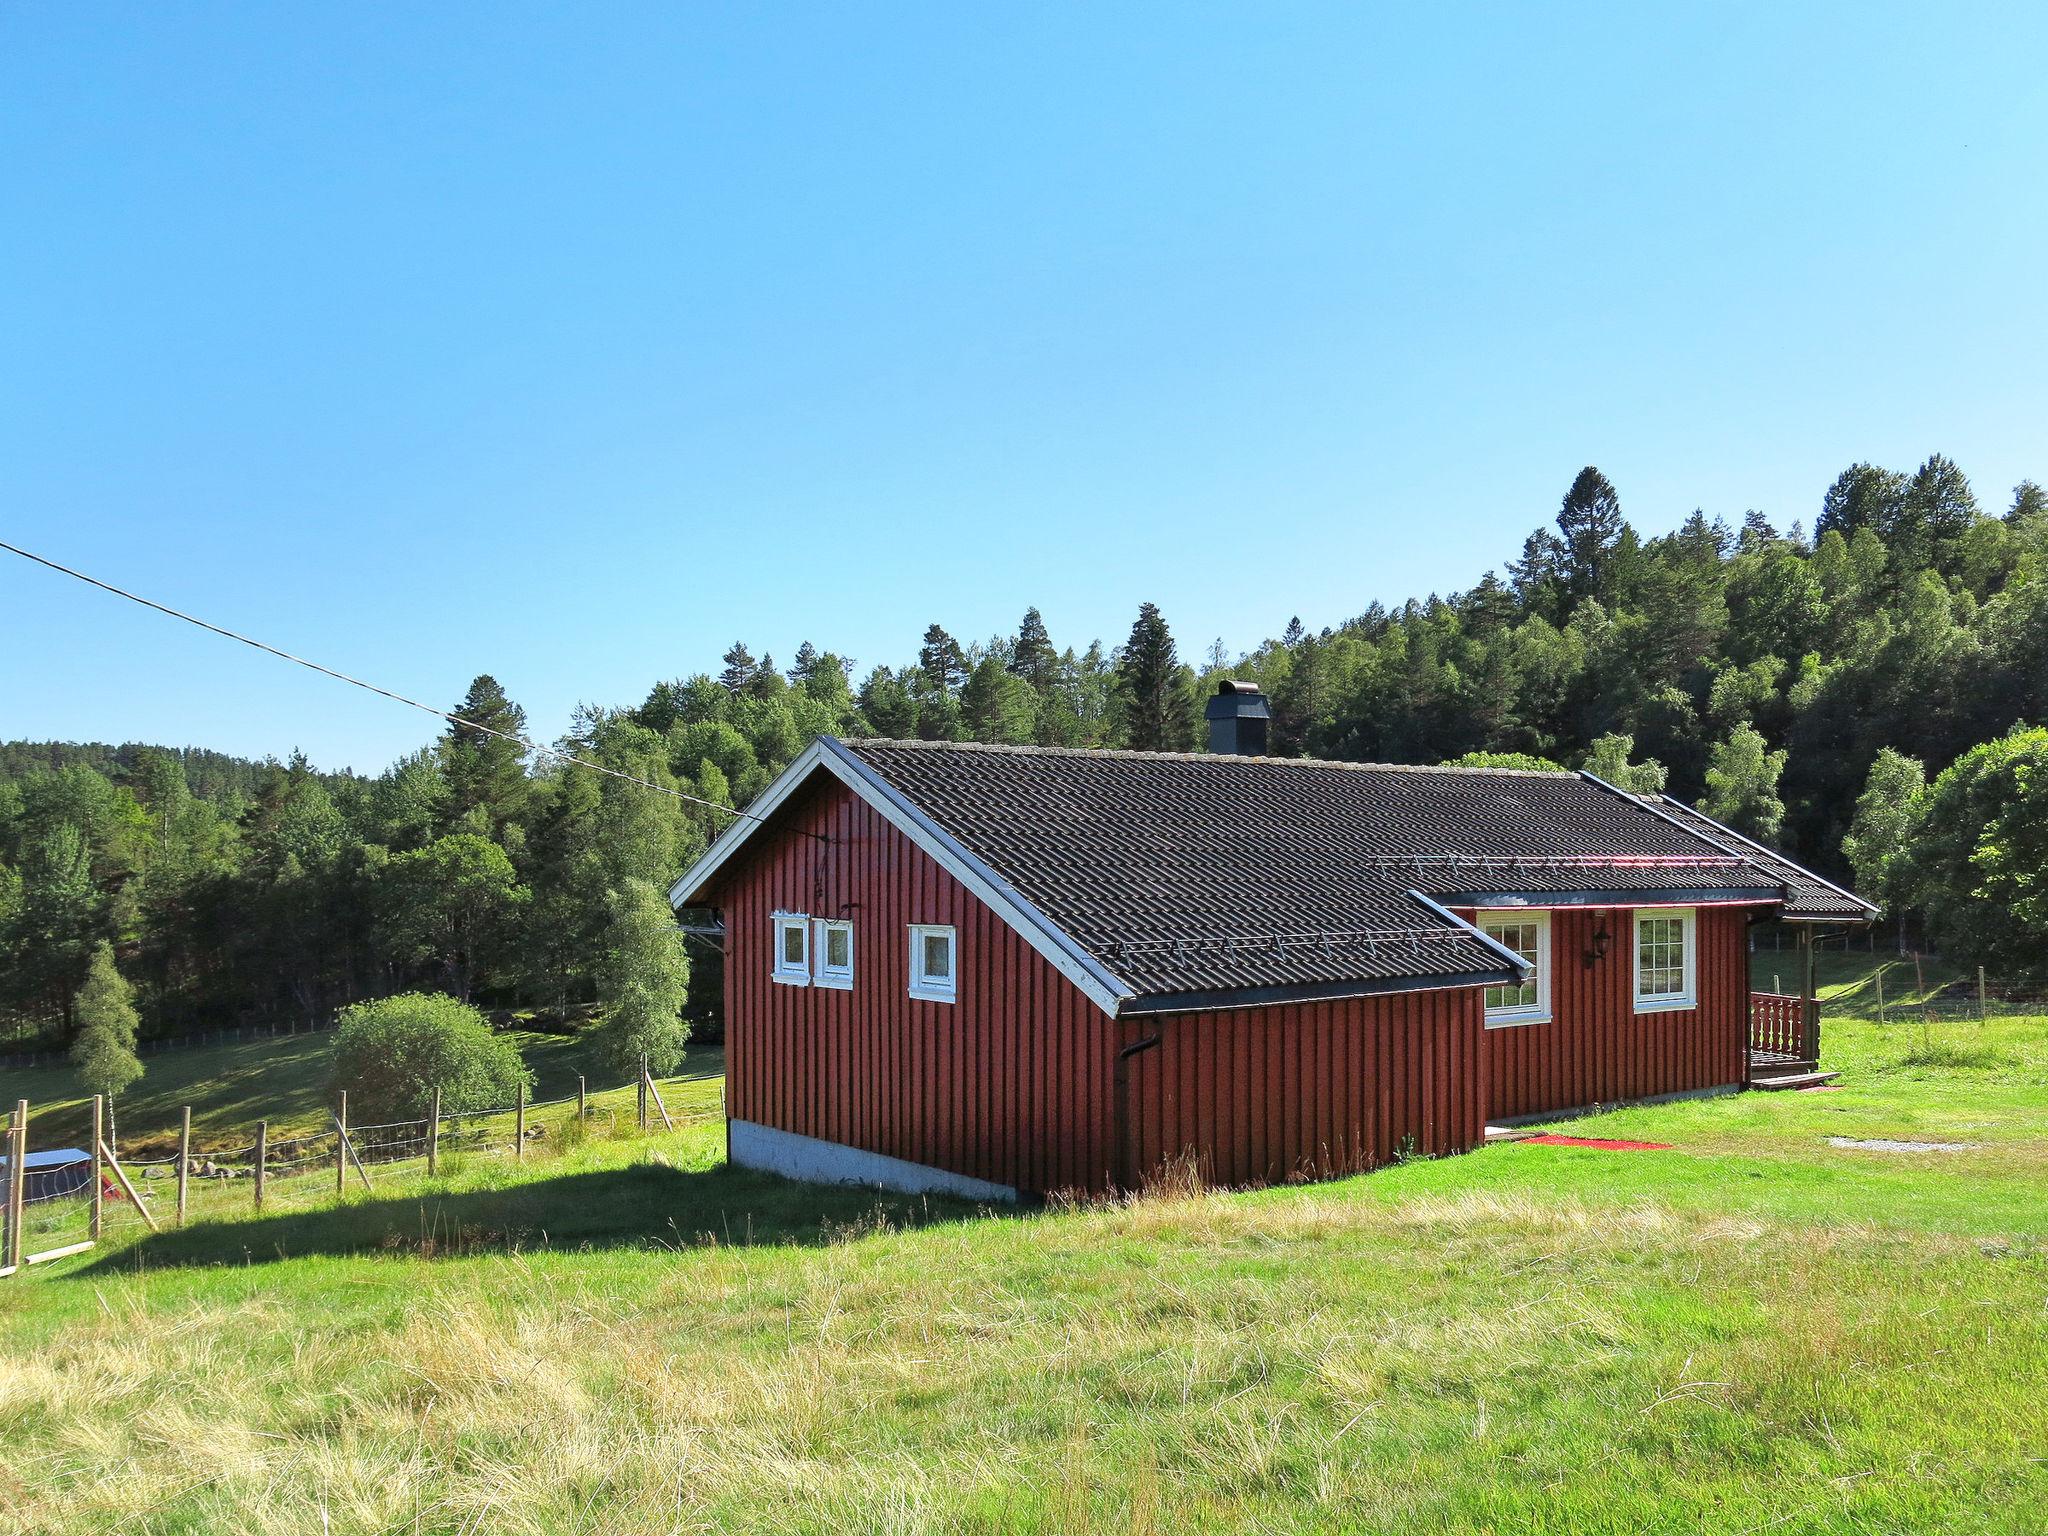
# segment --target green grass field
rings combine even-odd
[[[559,1138],[516,1168],[502,1153],[462,1157],[436,1181],[394,1173],[336,1207],[310,1199],[258,1221],[229,1197],[185,1230],[149,1240],[123,1209],[103,1249],[0,1284],[0,1528],[39,1532],[1298,1531],[1594,1533],[2042,1532],[2048,1513],[2048,1021],[1885,1027],[1832,1013],[1825,1047],[1844,1087],[1630,1108],[1572,1129],[1674,1143],[1674,1151],[1626,1153],[1511,1143],[1332,1183],[1236,1194],[1162,1188],[1139,1200],[1018,1215],[799,1186],[726,1168],[712,1127],[639,1141]],[[1829,1136],[1966,1142],[1964,1151],[1893,1153],[1833,1148]],[[1855,961],[1823,975],[1852,1009]]]
[[[144,1157],[173,1150],[182,1106],[192,1108],[196,1149],[249,1145],[257,1120],[267,1119],[275,1136],[326,1125],[332,1099],[329,1068],[333,1031],[166,1051],[146,1057],[144,1078],[119,1098],[115,1114],[120,1146]],[[0,1113],[22,1098],[30,1100],[35,1147],[84,1146],[90,1122],[88,1102],[69,1065],[0,1072]],[[578,1075],[585,1075],[591,1093],[617,1086],[623,1074],[601,1062],[587,1036],[516,1030],[507,1032],[536,1076],[531,1097],[540,1101],[574,1094]],[[679,1075],[694,1098],[708,1084],[714,1099],[724,1065],[716,1046],[692,1048]]]

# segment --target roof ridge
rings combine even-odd
[[[1395,764],[1263,755],[1185,752],[1152,752],[1127,749],[1087,748],[872,737],[842,738],[848,748],[883,747],[939,752],[957,752],[1065,758],[1214,763],[1256,763],[1298,768],[1322,768],[1353,772],[1378,772],[1531,778],[1554,780],[1579,778],[1574,769],[1547,770],[1456,765]]]

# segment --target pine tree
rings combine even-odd
[[[1766,548],[1780,539],[1778,532],[1765,513],[1752,509],[1745,513],[1742,531],[1739,540],[1739,549],[1744,552],[1753,552]]]
[[[138,1023],[131,987],[117,969],[111,945],[103,940],[94,947],[86,977],[75,1002],[76,1035],[69,1055],[82,1085],[90,1092],[109,1098],[106,1140],[114,1144],[111,1099],[141,1077],[144,1069],[135,1052]]]
[[[718,676],[718,683],[730,694],[739,694],[752,683],[760,668],[745,643],[737,641],[722,655],[723,669]]]
[[[1589,465],[1581,470],[1566,493],[1556,520],[1562,554],[1560,574],[1565,595],[1572,605],[1589,597],[1604,601],[1609,599],[1616,547],[1627,528],[1616,489],[1597,468]]]
[[[452,828],[465,824],[489,836],[502,839],[507,825],[521,815],[531,791],[524,764],[526,718],[522,709],[510,701],[497,681],[488,674],[478,676],[453,712],[464,724],[451,724],[439,743],[439,755],[448,793],[444,808],[444,825]]]
[[[1292,649],[1300,644],[1306,632],[1298,615],[1290,618],[1281,636],[1281,644],[1288,649]]]
[[[959,644],[942,626],[934,622],[925,633],[918,659],[918,667],[929,692],[933,697],[956,694],[965,682],[969,670],[964,652]]]
[[[1117,668],[1122,715],[1129,746],[1136,751],[1186,751],[1190,744],[1189,695],[1173,637],[1156,604],[1143,602]]]

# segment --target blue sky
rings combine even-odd
[[[1159,601],[1190,657],[1409,595],[1464,587],[1512,554],[1585,462],[1607,470],[1639,528],[1663,532],[1692,508],[1811,520],[1828,480],[1858,458],[1907,469],[1934,450],[1957,458],[1995,509],[2022,475],[2048,478],[2048,115],[2041,7],[1389,7],[1385,6],[12,6],[0,24],[0,536],[426,699],[453,704],[476,671],[493,671],[550,736],[578,702],[634,703],[655,679],[710,667],[734,637],[785,660],[805,637],[872,662],[908,660],[926,623],[985,638],[1037,603],[1059,643],[1119,639],[1140,599]],[[10,558],[0,566],[0,736],[142,739],[376,769],[432,732],[424,718],[112,601]]]

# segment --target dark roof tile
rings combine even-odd
[[[1672,897],[1777,900],[1790,877],[1825,885],[1779,856],[1717,840],[1644,802],[1572,773],[1347,764],[1285,759],[858,740],[843,744],[1141,996],[1449,980],[1506,973],[1500,953],[1410,895],[1411,890],[1444,900],[1508,895]]]

